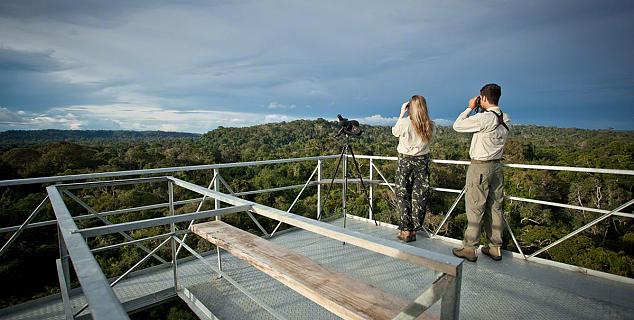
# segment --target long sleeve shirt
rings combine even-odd
[[[392,129],[392,133],[394,136],[399,138],[399,143],[397,149],[399,153],[407,155],[416,156],[428,154],[430,151],[430,145],[431,141],[427,142],[423,142],[421,138],[417,135],[409,117],[400,118]]]
[[[496,115],[502,112],[499,107],[492,107],[488,109],[496,113],[488,112],[484,112],[468,117],[471,110],[468,108],[458,116],[453,125],[453,129],[458,132],[474,133],[471,142],[469,153],[471,159],[483,161],[502,159],[503,151],[509,132],[502,124],[498,125],[498,120]],[[503,113],[503,121],[511,128],[509,124],[511,120],[507,113]]]

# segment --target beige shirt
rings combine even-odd
[[[430,142],[423,142],[421,138],[417,135],[408,116],[400,118],[392,129],[392,133],[394,136],[399,138],[399,143],[397,149],[398,153],[414,156],[424,155],[430,153]],[[432,139],[433,141],[433,134]]]
[[[469,154],[471,159],[483,161],[501,159],[503,154],[503,150],[509,133],[507,129],[503,126],[498,124],[497,116],[491,112],[484,112],[468,117],[472,109],[467,108],[464,112],[459,115],[453,125],[454,130],[458,132],[463,132],[474,133],[472,139]],[[511,128],[509,124],[511,120],[507,113],[503,113],[503,121]],[[499,107],[494,107],[487,109],[499,114],[502,112]]]

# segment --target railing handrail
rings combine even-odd
[[[60,182],[69,180],[90,179],[135,175],[154,174],[165,172],[178,172],[211,169],[215,171],[221,168],[229,168],[309,161],[318,161],[318,163],[324,159],[331,159],[339,157],[338,155],[328,155],[324,156],[293,158],[217,164],[136,170],[108,172],[74,175],[46,177],[0,181],[0,186],[9,186],[49,182],[57,182],[57,186],[62,186]],[[504,164],[505,167],[516,168],[550,170],[583,172],[590,173],[602,173],[622,175],[634,175],[634,170],[607,169],[576,167],[551,166],[516,164]],[[524,202],[530,202],[578,210],[586,210],[603,214],[610,213],[609,209],[605,210],[539,200],[529,199],[507,196],[507,198]],[[97,187],[103,185],[129,184],[133,180],[115,180],[106,182],[102,181],[72,183],[63,184],[64,189]],[[2,254],[21,231],[29,227],[30,216],[23,225],[1,228],[1,233],[17,230],[10,240],[5,244],[0,252]],[[376,156],[368,155],[359,155],[357,158],[370,160],[371,167],[373,160],[385,160],[396,161],[397,157]],[[247,192],[240,192],[236,195],[291,189],[298,186],[283,187]],[[436,163],[468,165],[470,161],[444,160],[432,160]],[[147,182],[161,181],[165,177],[151,177],[132,179]],[[634,218],[634,214],[616,211],[609,214],[629,218]],[[438,191],[445,192],[460,193],[459,189],[433,188]],[[53,224],[54,220],[39,224],[43,225]],[[321,183],[308,181],[307,186]],[[392,185],[386,181],[380,185]],[[522,255],[524,254],[516,243]],[[379,174],[378,168],[373,165]],[[126,209],[121,211],[131,211]],[[386,178],[381,175],[382,179]]]
[[[562,171],[592,173],[614,174],[619,175],[634,175],[634,170],[599,168],[564,166],[541,165],[519,164],[507,164],[503,163],[504,167],[512,168],[531,169],[537,170]],[[432,159],[432,163],[449,164],[469,165],[471,161],[459,160],[454,160]],[[356,158],[362,159],[385,160],[398,160],[398,157],[380,156],[355,155]]]
[[[82,174],[29,178],[5,180],[0,180],[0,187],[7,187],[11,186],[35,184],[55,183],[68,181],[107,178],[127,176],[145,175],[150,174],[158,174],[191,171],[230,168],[254,166],[273,164],[287,163],[319,160],[330,159],[339,157],[339,155],[329,155],[323,156],[292,158],[268,160],[264,160],[241,162],[201,165],[146,169],[103,172]]]
[[[4,180],[0,180],[0,187],[4,187],[33,184],[56,183],[68,181],[107,178],[129,176],[153,174],[160,174],[178,172],[204,170],[242,167],[308,161],[331,159],[339,157],[339,155],[328,155],[323,156],[292,158],[228,163],[173,167],[146,169],[117,171],[55,176],[16,179]],[[503,164],[504,167],[515,168],[540,170],[611,174],[622,175],[634,175],[634,170],[598,168],[563,166],[537,165],[521,164]],[[432,163],[468,165],[471,161],[457,160],[453,160],[433,159]],[[355,155],[358,159],[389,160],[397,160],[397,157],[383,156]]]

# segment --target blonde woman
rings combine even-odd
[[[407,102],[403,103],[398,121],[392,129],[392,134],[400,139],[397,149],[399,155],[396,176],[396,193],[400,215],[400,219],[398,239],[405,242],[415,241],[417,231],[422,229],[427,206],[430,198],[429,178],[430,148],[434,132],[434,123],[430,120],[426,101],[424,97],[415,95]]]

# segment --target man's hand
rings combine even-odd
[[[409,101],[407,101],[402,104],[400,115],[400,118],[402,118],[408,110],[409,106],[408,107]]]
[[[479,96],[475,96],[469,100],[468,104],[468,108],[473,110],[476,106],[476,101]]]

